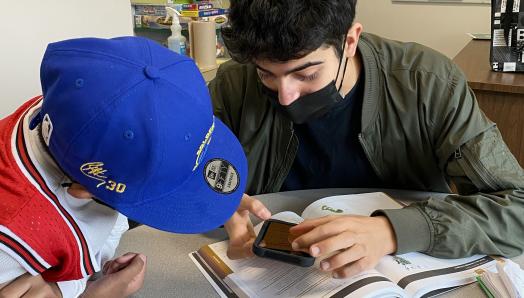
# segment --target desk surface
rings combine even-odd
[[[141,226],[126,233],[121,240],[117,255],[130,251],[135,252],[141,252],[148,256],[148,266],[144,286],[140,292],[132,297],[219,297],[212,287],[189,258],[188,254],[205,245],[224,240],[226,235],[222,228],[210,233],[195,235],[179,235],[158,231],[145,226]],[[325,189],[323,190],[295,191],[256,196],[274,213],[289,210],[300,214],[305,207],[316,200],[327,196],[378,191],[367,189]],[[413,201],[425,199],[431,195],[444,198],[445,194],[432,194],[421,192],[416,192],[393,190],[378,190],[386,193],[397,199],[404,201]],[[478,286],[473,284],[452,292],[445,294],[439,297],[484,297]],[[515,259],[519,264],[524,265],[524,255]]]
[[[453,60],[465,73],[469,84],[472,89],[508,93],[515,93],[524,94],[524,73],[507,73],[495,72],[491,70],[489,54],[490,55],[490,40],[471,40]]]

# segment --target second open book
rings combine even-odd
[[[421,253],[411,253],[400,255],[383,257],[375,269],[367,271],[348,279],[333,279],[330,274],[320,271],[317,263],[313,267],[305,268],[255,256],[247,259],[237,260],[230,260],[226,254],[228,244],[227,240],[202,247],[198,251],[191,253],[190,257],[219,294],[223,297],[429,297],[475,281],[475,269],[493,270],[496,261],[491,257],[478,255],[462,259],[437,259]],[[374,210],[401,208],[400,204],[383,193],[368,193],[362,194],[328,197],[317,201],[308,206],[300,216],[291,212],[277,213],[273,218],[297,223],[305,219],[339,214],[370,215]]]

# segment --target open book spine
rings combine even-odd
[[[197,251],[190,254],[194,261],[198,263],[199,267],[203,270],[206,276],[218,292],[224,296],[230,298],[235,298],[239,297],[226,283],[226,277],[234,272],[210,247],[206,245]]]

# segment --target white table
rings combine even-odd
[[[206,234],[190,235],[171,234],[159,231],[145,226],[141,226],[126,233],[121,240],[117,255],[130,251],[143,253],[148,256],[148,265],[144,287],[134,297],[152,297],[156,298],[173,297],[219,297],[212,287],[189,258],[188,254],[205,245],[227,239],[225,232],[222,228]],[[321,190],[309,190],[277,193],[257,196],[273,213],[290,210],[300,214],[306,206],[318,199],[333,195],[382,191],[397,199],[404,201],[426,200],[429,196],[444,198],[445,194],[394,190],[360,189],[323,189]],[[476,284],[472,284],[439,297],[485,297]],[[513,259],[524,268],[524,255]]]

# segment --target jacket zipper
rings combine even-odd
[[[288,142],[288,144],[286,148],[286,154],[289,150],[290,145],[291,147],[291,143],[293,139],[294,135],[294,126],[292,121],[290,124],[290,126],[291,136]]]
[[[275,191],[267,189],[271,186],[275,184],[275,181],[279,179],[284,168],[286,164],[285,161],[289,152],[290,148],[294,135],[294,129],[293,122],[290,122],[290,129],[291,135],[287,144],[283,160],[284,160],[279,168],[276,172],[276,174],[268,183],[264,189],[264,193],[272,192],[276,192]]]
[[[290,137],[288,143],[286,147],[286,152],[284,158],[284,160],[286,160],[288,156],[291,144],[293,140],[294,134],[294,126],[292,121],[290,124],[291,137],[290,135]],[[279,177],[282,171],[285,166],[286,163],[284,162],[278,173]]]
[[[382,173],[379,171],[371,157],[371,155],[366,146],[364,140],[362,136],[362,133],[360,133],[359,132],[358,137],[360,144],[364,151],[368,160],[375,172],[379,179],[383,179],[382,177]]]
[[[458,163],[462,165],[466,170],[470,171],[470,173],[475,175],[482,183],[486,185],[490,188],[494,190],[498,189],[498,185],[496,181],[495,181],[488,175],[484,175],[481,170],[480,171],[481,166],[479,166],[474,162],[468,158],[467,154],[463,155],[460,146],[455,152],[455,156],[454,156]]]

